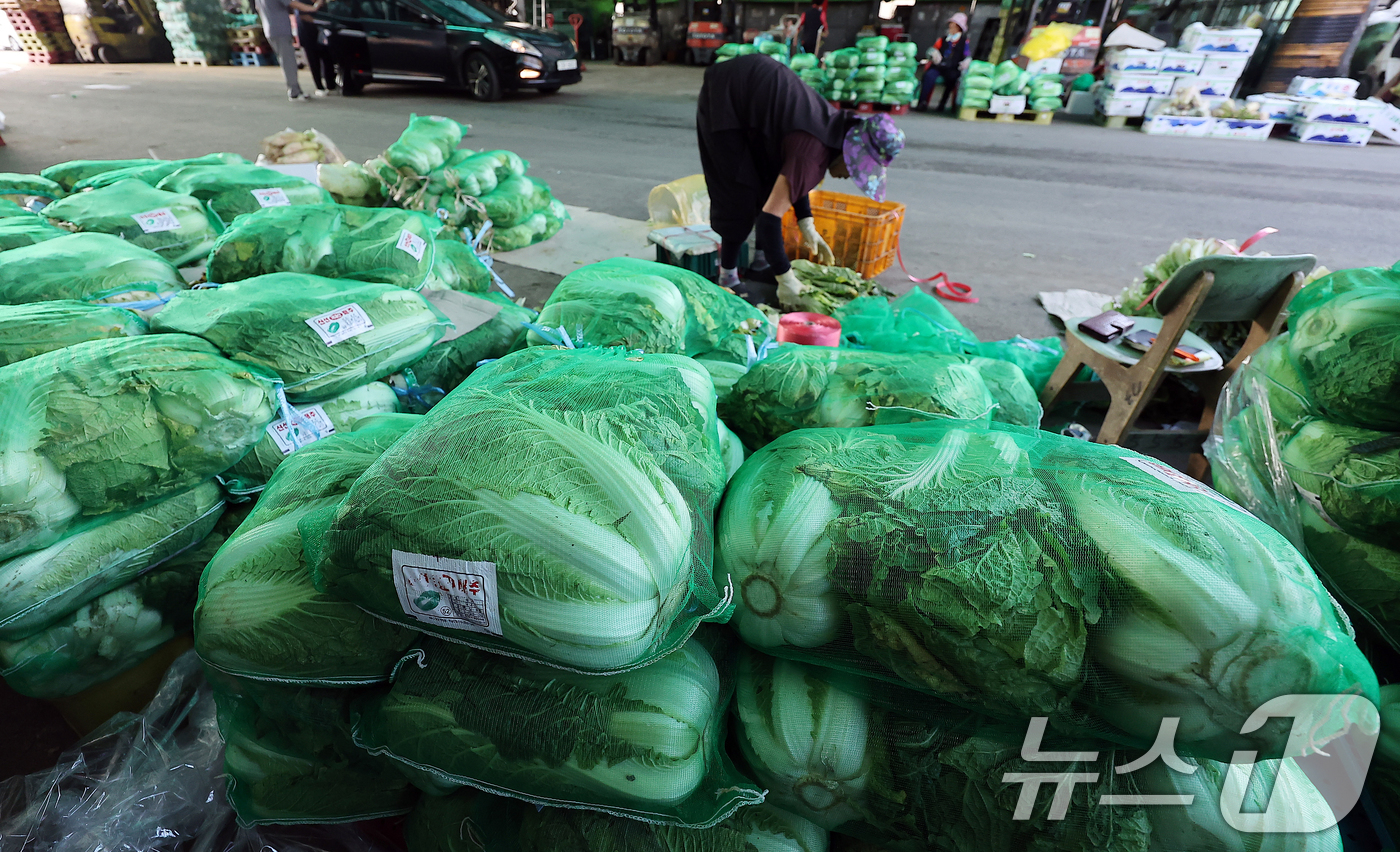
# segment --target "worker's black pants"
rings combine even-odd
[[[781,218],[761,211],[752,225],[730,221],[711,223],[721,238],[720,267],[726,269],[736,268],[742,246],[748,237],[750,230],[754,231],[756,248],[763,252],[773,274],[780,275],[790,270],[791,266],[787,258],[783,242]]]
[[[308,68],[317,90],[334,90],[336,86],[336,72],[330,52],[320,42],[319,29],[314,23],[304,20],[298,16],[298,39],[306,57]]]

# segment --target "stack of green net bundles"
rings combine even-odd
[[[94,552],[128,547],[142,556],[102,580],[133,576],[128,582],[93,598],[22,637],[0,640],[0,675],[16,692],[41,699],[74,695],[138,665],[166,643],[189,630],[199,577],[224,538],[216,531],[200,542],[191,544],[211,524],[208,515],[199,515],[199,499],[210,500],[217,492],[208,484],[184,496],[176,496],[126,518],[114,519],[75,539],[46,566],[45,579],[52,579],[60,566],[92,565]],[[194,514],[195,523],[185,523]]]
[[[1177,753],[1228,760],[1237,748],[1280,755],[1288,725],[1239,733],[1259,705],[1281,695],[1355,693],[1376,701],[1376,677],[1315,574],[1287,540],[1260,521],[1171,468],[1127,450],[1011,426],[946,420],[866,429],[804,429],[787,434],[752,455],[730,482],[718,526],[717,581],[736,588],[734,625],[749,646],[861,676],[888,680],[1001,719],[1044,715],[1055,728],[1144,747],[1154,740],[1164,718],[1178,718]]]
[[[782,64],[786,65],[790,65],[790,51],[788,45],[784,42],[770,39],[755,43],[758,52],[769,57]]]
[[[384,377],[421,357],[442,335],[451,322],[419,294],[388,284],[330,279],[295,273],[274,273],[205,289],[184,291],[152,319],[152,331],[191,333],[211,342],[233,360],[268,369],[283,379],[287,398],[299,403],[323,400]]]
[[[1092,849],[1140,852],[1175,850],[1260,850],[1285,837],[1285,848],[1315,852],[1342,852],[1341,836],[1324,797],[1292,759],[1234,765],[1201,759],[1154,760],[1148,765],[1129,765],[1138,752],[1091,740],[1046,735],[1040,748],[1062,754],[1055,773],[1080,773],[1074,795],[1060,802],[1057,815],[1043,791],[1024,814],[1018,806],[1028,786],[1015,780],[1017,773],[1041,773],[1047,764],[1022,758],[1028,720],[1008,722],[970,714],[961,708],[881,684],[749,651],[739,663],[734,718],[738,748],[752,773],[770,792],[764,803],[889,852],[1081,852]],[[1225,790],[1232,787],[1241,813],[1268,810],[1263,834],[1232,828],[1220,815],[1231,801]],[[1150,807],[1137,796],[1187,796],[1185,803]],[[1100,796],[1121,796],[1115,806],[1102,805]],[[1309,823],[1332,826],[1319,832],[1302,826]]]
[[[148,332],[147,323],[136,313],[121,308],[69,300],[56,300],[17,305],[0,305],[0,367],[88,340],[139,336]]]
[[[553,197],[547,184],[535,178],[514,175],[497,183],[496,188],[478,199],[492,225],[491,246],[497,250],[506,251],[518,249],[553,236],[570,217],[564,206]]]
[[[408,813],[418,794],[389,760],[371,755],[354,745],[351,735],[352,705],[369,690],[322,688],[238,678],[216,671],[207,671],[217,708],[219,730],[224,743],[224,769],[228,799],[241,825],[278,824],[307,825],[351,822]]]
[[[156,252],[176,266],[191,266],[203,262],[223,227],[210,216],[203,202],[189,195],[155,189],[138,180],[128,179],[103,188],[70,196],[45,208],[44,215],[53,222],[73,231],[107,233]]]
[[[1029,109],[1036,112],[1053,111],[1060,109],[1063,105],[1062,99],[1064,88],[1060,74],[1042,74],[1032,77],[1028,97]]]
[[[755,45],[743,43],[729,42],[722,45],[716,50],[715,57],[715,62],[717,63],[729,60],[738,56],[749,55],[757,52]]]
[[[792,57],[789,64],[802,80],[814,89],[820,92],[825,86],[827,79],[827,73],[819,64],[815,54],[801,53]]]
[[[708,829],[694,829],[655,824],[594,811],[564,808],[539,808],[468,788],[448,796],[423,796],[403,826],[407,852],[642,852],[646,850],[686,850],[690,852],[827,852],[829,841],[827,832],[804,819],[766,804],[740,808],[733,816]]]
[[[884,35],[858,39],[855,48],[858,54],[858,62],[852,82],[846,93],[846,100],[860,103],[879,102],[884,94],[888,57],[886,52],[890,41]]]
[[[237,216],[273,206],[333,203],[329,193],[311,181],[271,169],[253,165],[187,165],[165,177],[156,185],[157,189],[192,196],[205,203],[223,226],[232,223]]]
[[[853,47],[829,52],[822,60],[829,76],[823,92],[828,100],[846,103],[853,102],[855,77],[860,65],[862,52]]]
[[[1011,60],[1006,60],[995,66],[991,74],[994,93],[1000,96],[1012,96],[1028,94],[1032,75],[1027,71],[1019,67]]]
[[[958,96],[959,107],[981,110],[989,109],[994,86],[993,76],[995,67],[991,63],[979,60],[973,60],[961,78]]]
[[[0,559],[54,544],[78,519],[124,511],[193,486],[231,467],[261,436],[277,410],[277,378],[259,368],[227,360],[208,342],[187,335],[151,334],[134,337],[87,341],[0,368],[0,416],[6,424],[0,439],[4,465],[0,488]]]
[[[137,311],[158,307],[187,285],[179,270],[160,255],[115,236],[95,233],[78,233],[0,252],[0,304],[18,305],[53,300],[76,300],[100,304],[123,305]]]
[[[614,258],[576,270],[561,281],[541,311],[538,326],[526,339],[530,346],[561,343],[566,335],[573,346],[621,346],[650,352],[668,352],[746,365],[750,352],[772,335],[772,324],[753,306],[695,273],[674,266],[630,258]]]
[[[360,477],[339,509],[319,519],[316,586],[390,621],[483,648],[578,670],[602,673],[632,669],[677,648],[702,620],[724,619],[727,609],[711,580],[713,514],[727,475],[719,451],[713,384],[702,367],[681,355],[642,355],[622,350],[568,350],[534,346],[478,368]],[[464,579],[444,586],[437,579],[439,569]]]
[[[1395,533],[1400,511],[1400,375],[1394,361],[1400,334],[1400,269],[1369,268],[1337,271],[1310,284],[1290,304],[1290,332],[1263,345],[1233,378],[1222,394],[1207,452],[1216,482],[1221,491],[1279,530],[1302,549],[1336,596],[1381,638],[1400,649],[1400,537]]]
[[[425,285],[436,263],[435,237],[442,224],[424,214],[391,208],[366,208],[331,204],[268,207],[236,218],[213,246],[206,273],[209,281],[222,284],[276,272],[306,273],[324,277],[386,283],[415,290]]]
[[[250,514],[209,564],[200,586],[198,604],[194,609],[195,647],[205,665],[240,678],[325,687],[363,686],[387,681],[394,666],[416,637],[418,632],[375,618],[352,604],[315,590],[298,525],[310,514],[337,506],[360,475],[420,419],[415,415],[395,414],[376,418],[317,441],[291,454],[269,481]]]
[[[884,78],[885,84],[880,101],[887,104],[908,104],[916,101],[919,93],[919,82],[917,78],[917,45],[913,42],[891,42],[887,48],[887,58]]]
[[[541,806],[584,808],[653,823],[704,829],[730,816],[736,809],[762,801],[763,792],[736,772],[724,754],[725,712],[733,689],[732,666],[725,658],[726,636],[709,634],[691,639],[670,654],[642,668],[614,675],[572,673],[427,637],[396,673],[392,688],[382,698],[365,703],[354,724],[354,742],[372,754],[389,756],[427,793],[441,794],[466,786],[510,796]]]

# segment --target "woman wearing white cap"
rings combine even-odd
[[[927,109],[933,90],[940,77],[945,85],[937,110],[942,111],[957,88],[962,71],[964,61],[970,56],[967,35],[968,18],[963,12],[957,12],[950,19],[947,26],[947,34],[930,47],[927,53],[931,63],[923,78],[920,99],[915,109],[922,111]]]

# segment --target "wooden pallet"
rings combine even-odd
[[[57,14],[61,16],[62,12],[58,0],[0,0],[0,9],[8,11],[35,12],[42,13]]]
[[[205,57],[191,57],[175,56],[173,62],[178,65],[182,65],[204,67],[210,67],[212,63]]]
[[[904,115],[908,113],[910,104],[889,104],[874,102],[856,102],[828,100],[830,105],[838,109],[847,109],[866,114],[881,112],[885,112],[895,115]]]
[[[27,10],[4,9],[4,11],[11,25],[17,33],[52,32],[66,32],[61,15],[49,12],[38,12]]]
[[[35,64],[64,64],[76,62],[76,57],[73,51],[25,51],[28,62]]]
[[[1018,114],[1002,113],[994,113],[969,107],[961,107],[958,113],[958,119],[965,121],[993,121],[1003,123],[1020,123],[1042,125],[1051,125],[1055,113],[1050,111],[1033,112],[1029,111]]]
[[[37,52],[60,51],[70,51],[74,48],[68,34],[64,32],[37,32],[23,33],[17,32],[15,36],[24,50]]]
[[[230,63],[235,66],[246,67],[264,67],[273,65],[274,63],[271,55],[266,53],[240,52],[232,52],[230,59]]]
[[[1112,129],[1140,128],[1144,120],[1144,116],[1106,116],[1095,111],[1095,122],[1104,127]]]

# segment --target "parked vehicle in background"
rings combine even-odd
[[[378,82],[430,82],[464,88],[479,101],[496,101],[505,93],[529,89],[548,95],[581,80],[578,57],[571,40],[557,33],[520,23],[475,0],[331,0],[326,9],[313,17],[328,34],[328,44],[338,70],[344,95],[357,95],[366,84]]]

